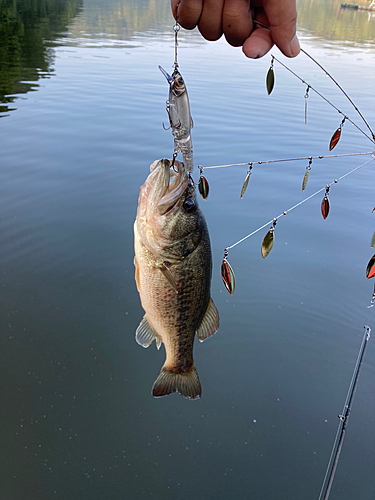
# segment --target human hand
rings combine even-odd
[[[245,55],[250,58],[259,58],[264,56],[274,44],[288,57],[294,57],[299,54],[300,48],[296,32],[296,21],[297,17],[295,0],[171,0],[172,11],[175,18],[178,12],[178,23],[186,29],[193,29],[196,25],[205,39],[213,41],[219,39],[224,34],[228,43],[233,46],[241,46]],[[269,30],[254,23],[254,20],[270,27]]]

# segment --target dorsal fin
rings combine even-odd
[[[217,332],[219,327],[219,316],[216,307],[213,302],[211,296],[209,302],[207,309],[203,318],[197,330],[197,336],[200,342],[202,342]]]

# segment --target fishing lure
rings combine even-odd
[[[268,94],[269,95],[270,95],[274,87],[275,80],[274,69],[273,70],[274,62],[274,56],[271,56],[271,62],[270,67],[267,73],[266,78],[266,86]]]
[[[305,99],[305,124],[307,124],[307,109],[310,86],[311,85],[307,85],[307,87],[306,92],[304,97]]]
[[[269,254],[272,249],[274,242],[274,231],[277,221],[276,217],[273,221],[273,224],[265,236],[262,242],[261,249],[261,253],[263,258],[266,258]]]
[[[347,117],[344,117],[339,127],[334,133],[331,138],[329,145],[329,151],[332,151],[339,141],[341,136],[342,128],[345,122],[346,118]]]
[[[366,278],[369,279],[374,277],[375,275],[375,254],[374,254],[368,263],[366,270]]]
[[[328,217],[330,209],[330,204],[328,196],[330,187],[331,186],[327,185],[325,194],[321,204],[321,212],[324,219],[325,219]]]
[[[199,192],[203,199],[207,199],[209,192],[209,185],[207,180],[203,175],[203,170],[201,166],[199,167],[200,171],[200,177],[198,183],[198,188]]]
[[[224,251],[224,257],[221,266],[221,274],[223,282],[230,295],[233,295],[235,288],[235,276],[233,270],[230,265],[227,259],[228,254],[228,250],[226,248]]]
[[[303,179],[302,186],[302,193],[305,189],[309,178],[311,167],[312,161],[312,157],[311,159],[310,157],[308,166],[306,167],[306,171]]]
[[[249,183],[250,178],[252,171],[252,163],[250,163],[249,166],[249,168],[244,182],[241,190],[240,199],[242,199],[245,193]]]
[[[158,67],[168,81],[170,87],[169,92],[169,98],[166,103],[166,107],[169,119],[170,126],[174,140],[174,149],[175,155],[181,151],[185,167],[188,172],[192,172],[194,167],[193,164],[193,149],[191,135],[191,130],[193,127],[193,121],[190,112],[190,107],[188,95],[185,83],[178,69],[176,67],[171,76],[160,66]]]

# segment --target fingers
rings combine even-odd
[[[271,36],[273,41],[283,53],[288,57],[295,57],[300,52],[300,48],[298,40],[296,36],[296,26],[297,14],[295,0],[263,0],[263,7],[266,15],[269,21],[269,25],[271,30]]]
[[[224,0],[171,0],[171,6],[173,15],[175,19],[178,15],[178,21],[181,26],[186,29],[193,29],[197,25],[202,35],[205,39],[213,41],[219,39],[223,33],[222,28],[222,17]]]
[[[171,0],[172,11],[175,19],[178,15],[178,22],[186,29],[192,29],[198,25],[200,32],[205,39],[213,41],[219,39],[223,33],[230,44],[234,46],[243,46],[243,51],[247,57],[256,58],[264,56],[275,43],[286,57],[295,57],[300,51],[299,43],[296,34],[296,0]],[[257,26],[254,30],[251,6],[255,12],[255,19],[269,26],[270,30]]]
[[[199,20],[202,13],[203,5],[203,0],[171,0],[171,5],[172,11],[174,18],[178,15],[178,21],[181,26],[186,29],[193,29],[197,25]]]
[[[270,31],[263,28],[256,28],[250,36],[244,43],[242,48],[243,52],[247,57],[255,59],[262,57],[272,48],[273,44]]]
[[[253,26],[249,0],[225,0],[222,22],[223,29],[227,42],[234,46],[242,46],[245,41],[251,34]]]
[[[223,32],[222,27],[222,21],[224,2],[226,0],[204,0],[202,13],[198,24],[199,30],[204,38],[208,40],[213,41],[218,40],[221,36]]]

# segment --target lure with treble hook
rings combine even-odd
[[[193,126],[193,121],[191,117],[189,100],[185,82],[176,66],[171,76],[160,66],[158,67],[169,83],[169,98],[167,102],[167,111],[174,141],[174,154],[182,153],[184,165],[188,172],[192,172],[194,167],[193,162],[193,149],[191,135],[191,129]]]

